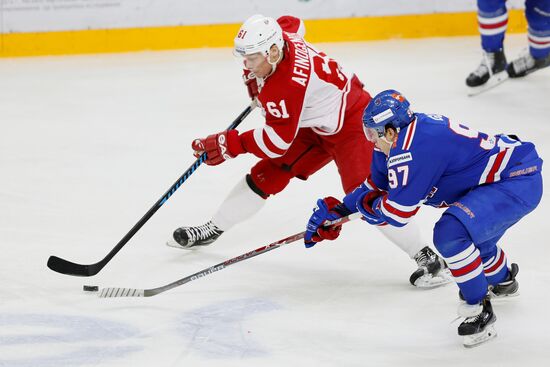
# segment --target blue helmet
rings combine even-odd
[[[414,118],[414,115],[410,108],[410,104],[406,98],[399,92],[395,90],[386,90],[376,95],[370,102],[363,113],[363,123],[365,128],[370,128],[375,129],[381,137],[385,130],[385,126],[389,124],[393,127],[397,129],[403,128],[412,122]]]

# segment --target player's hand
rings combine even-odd
[[[387,223],[381,216],[379,210],[375,209],[386,193],[384,191],[376,190],[370,190],[362,193],[357,199],[357,208],[362,215],[362,219],[373,225],[382,225]]]
[[[258,96],[259,94],[259,90],[256,78],[254,74],[249,70],[245,70],[243,74],[243,80],[245,85],[246,85],[249,96],[251,100],[255,100]]]
[[[197,159],[205,152],[207,156],[205,163],[209,165],[218,165],[229,159],[233,158],[244,152],[244,150],[240,141],[238,133],[236,130],[231,130],[209,135],[208,137],[200,139],[195,139],[192,143],[192,148],[194,151],[194,155]]]
[[[304,243],[306,248],[312,247],[317,243],[323,240],[334,240],[339,236],[342,226],[338,225],[327,227],[323,224],[328,221],[333,221],[343,217],[350,213],[348,209],[337,199],[333,197],[327,197],[323,199],[318,199],[316,208],[314,208],[313,213],[308,222],[306,232],[304,238]]]

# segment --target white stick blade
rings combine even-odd
[[[144,297],[144,289],[124,288],[110,287],[108,288],[104,288],[99,292],[98,297],[103,298],[127,297]]]

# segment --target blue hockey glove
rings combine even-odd
[[[306,232],[304,238],[304,243],[306,248],[313,247],[316,243],[326,239],[329,240],[334,240],[339,236],[342,225],[337,226],[325,227],[322,225],[328,221],[333,221],[348,215],[352,212],[347,208],[337,199],[333,197],[325,197],[327,198],[317,200],[317,206],[314,210],[308,222]]]
[[[363,219],[372,225],[381,225],[386,224],[386,221],[380,216],[378,211],[374,209],[379,202],[385,194],[385,191],[371,190],[363,193],[357,198],[357,208],[362,215],[362,220]]]

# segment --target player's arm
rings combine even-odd
[[[244,151],[255,155],[260,158],[276,158],[285,154],[298,132],[299,127],[299,123],[305,96],[305,87],[289,85],[271,85],[269,90],[262,91],[260,98],[261,104],[265,112],[265,126],[245,132],[239,136],[242,147]]]
[[[368,193],[358,198],[357,206],[366,221],[372,224],[378,225],[387,223],[396,226],[401,227],[407,224],[416,214],[440,176],[444,168],[444,160],[439,164],[430,160],[420,160],[420,154],[417,154],[418,158],[409,162],[388,167],[387,176],[388,192],[383,191]]]

